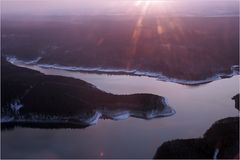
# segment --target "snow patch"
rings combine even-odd
[[[1,123],[3,123],[12,122],[14,119],[14,117],[12,116],[1,116]]]
[[[132,74],[136,72],[136,70],[132,70],[118,69],[106,69],[99,67],[93,67],[95,68],[91,67],[92,68],[88,67],[82,67],[68,66],[64,66],[56,64],[51,64],[53,65],[47,64],[37,64],[38,67],[49,69],[55,69],[71,71],[88,72],[94,72],[111,73],[125,73]]]
[[[19,99],[15,99],[17,100],[13,100],[10,104],[10,107],[14,113],[18,113],[21,107],[22,109],[23,105],[21,104]]]
[[[105,115],[111,119],[114,120],[123,120],[128,119],[131,115],[131,113],[130,112],[126,110],[127,111],[105,111],[104,110],[103,115]]]
[[[83,120],[81,121],[83,121],[89,125],[93,125],[97,124],[97,123],[99,119],[102,115],[102,113],[98,111],[96,111],[94,115],[91,117],[87,119]]]
[[[148,112],[147,113],[145,118],[150,119],[156,118],[159,117],[165,117],[174,115],[176,112],[175,110],[168,105],[167,100],[168,99],[164,98],[162,99],[162,103],[164,107],[163,109],[155,109]]]
[[[25,64],[29,64],[27,65],[31,64],[35,64],[42,59],[42,57],[38,57],[34,60],[33,60],[25,62]]]
[[[213,159],[216,160],[220,150],[218,149],[220,148],[216,148],[213,156]]]
[[[40,61],[42,58],[43,57],[38,57],[35,59],[27,61],[20,60],[13,56],[6,56],[6,60],[12,64],[20,64],[33,65]]]

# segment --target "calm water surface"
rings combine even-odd
[[[43,69],[36,66],[31,66],[30,68],[41,71],[42,73],[50,75],[59,75],[81,79],[93,84],[102,90],[116,94],[149,93],[155,94],[166,97],[170,106],[176,110],[176,114],[170,117],[147,120],[132,118],[123,121],[99,120],[97,125],[91,126],[85,129],[44,129],[16,128],[13,130],[2,132],[2,157],[5,158],[94,158],[152,158],[156,150],[163,142],[174,139],[181,138],[194,138],[202,136],[205,131],[209,128],[212,123],[222,118],[238,115],[238,111],[234,109],[234,101],[230,98],[239,92],[239,80],[240,76],[235,76],[231,78],[219,80],[206,84],[200,86],[192,87],[169,82],[160,81],[154,78],[133,76],[119,75],[91,74],[50,69]]]

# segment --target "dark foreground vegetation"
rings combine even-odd
[[[229,117],[217,121],[205,132],[202,138],[188,139],[181,140],[181,139],[169,141],[162,144],[157,150],[154,157],[156,159],[239,159],[239,117]],[[239,93],[233,97],[235,101],[235,108],[239,110]]]

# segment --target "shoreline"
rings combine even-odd
[[[65,126],[78,125],[89,126],[97,124],[99,119],[123,120],[131,117],[135,117],[143,119],[153,119],[153,118],[170,116],[176,113],[167,103],[164,97],[157,95],[144,93],[124,95],[116,95],[102,91],[85,81],[59,76],[44,75],[44,74],[33,70],[17,66],[15,66],[8,62],[2,61],[3,74],[6,78],[2,80],[2,86],[14,86],[14,90],[9,90],[9,87],[5,87],[1,93],[5,93],[5,97],[2,97],[2,111],[1,124],[6,126],[9,125],[38,124],[48,124],[54,127],[56,124],[59,128],[61,123]],[[97,95],[94,97],[90,97],[93,95]],[[15,81],[16,77],[19,80]]]
[[[209,83],[213,81],[231,77],[237,75],[239,75],[239,65],[234,65],[233,64],[231,68],[230,67],[231,73],[227,74],[228,73],[217,73],[214,75],[205,79],[199,80],[186,80],[169,77],[160,73],[151,72],[147,71],[129,70],[123,69],[110,69],[112,68],[107,69],[99,67],[93,68],[87,67],[67,66],[60,65],[56,64],[38,64],[38,63],[41,59],[41,57],[37,57],[37,58],[33,60],[25,61],[19,59],[15,57],[9,56],[5,56],[6,60],[12,64],[21,67],[27,67],[31,68],[31,66],[36,66],[40,68],[49,69],[63,70],[68,71],[84,73],[89,73],[89,74],[93,73],[97,74],[116,75],[120,75],[141,76],[147,76],[145,77],[155,78],[161,81],[167,82],[171,82],[180,84],[185,85],[199,85]]]
[[[162,101],[165,107],[161,110],[157,109],[145,112],[141,111],[122,110],[120,109],[115,111],[111,110],[98,110],[94,111],[94,114],[90,116],[84,117],[85,112],[80,115],[71,117],[59,116],[41,115],[33,114],[27,115],[30,119],[26,119],[24,115],[7,116],[2,116],[1,119],[1,124],[3,129],[8,128],[8,126],[30,126],[38,128],[43,128],[47,127],[48,124],[50,128],[80,128],[84,127],[85,128],[94,125],[96,125],[99,119],[110,119],[115,121],[124,120],[125,120],[131,117],[149,120],[160,117],[167,117],[176,114],[176,111],[168,105],[165,98]],[[36,125],[38,126],[33,126]]]

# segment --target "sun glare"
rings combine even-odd
[[[158,4],[164,1],[162,0],[138,0],[135,2],[135,6],[145,5],[146,4],[151,4],[149,3],[153,4],[151,3],[157,3]]]
[[[140,38],[142,33],[142,29],[144,25],[144,20],[145,16],[149,13],[150,7],[150,6],[154,4],[154,5],[161,6],[160,3],[164,1],[162,0],[139,0],[135,1],[136,10],[139,10],[139,15],[136,22],[135,26],[132,33],[132,44],[129,50],[129,56],[128,67],[132,66],[131,65],[131,61],[136,53],[138,44]],[[160,37],[164,32],[164,28],[163,28],[159,19],[158,17],[156,20],[156,31]],[[163,10],[162,8],[161,10]]]

